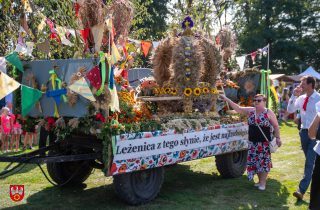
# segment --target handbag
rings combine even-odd
[[[274,139],[272,141],[268,141],[267,137],[265,135],[260,127],[257,123],[256,116],[256,109],[255,111],[255,121],[258,127],[262,133],[265,138],[267,142],[269,142],[270,151],[271,153],[275,153],[278,148],[277,144],[276,143],[276,138],[272,138]]]

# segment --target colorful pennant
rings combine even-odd
[[[82,36],[84,40],[85,44],[85,51],[87,51],[87,38],[89,34],[90,28],[86,28],[88,29],[80,30],[79,31],[79,32]]]
[[[253,62],[256,56],[259,51],[260,50],[256,51],[252,53],[251,54],[251,58]]]
[[[103,36],[104,28],[104,23],[102,23],[100,24],[95,26],[91,28],[92,33],[94,38],[95,46],[95,51],[97,54],[100,50],[102,40]]]
[[[96,100],[93,95],[84,77],[80,78],[80,79],[70,86],[69,85],[69,89],[70,89],[86,98],[91,101],[96,101]]]
[[[22,85],[21,86],[21,98],[22,114],[24,118],[31,110],[36,103],[41,97],[42,96],[42,92],[38,90]]]
[[[151,44],[151,42],[149,42],[141,41],[141,46],[143,50],[145,56],[146,58],[149,51]]]
[[[38,43],[34,44],[47,55],[50,57],[51,56],[50,53],[50,45],[48,41],[44,41],[46,42]]]
[[[99,65],[97,65],[93,68],[87,73],[85,77],[90,81],[91,85],[97,89],[98,90],[99,90],[102,84],[100,72]]]
[[[240,71],[243,71],[245,62],[246,60],[246,56],[239,56],[241,57],[236,57],[236,60],[240,68]]]
[[[11,63],[14,67],[18,68],[21,72],[25,72],[23,71],[23,67],[22,64],[19,58],[16,53],[17,52],[12,52],[12,53],[6,56],[5,57],[7,61]]]
[[[1,73],[0,78],[0,99],[4,98],[6,96],[18,88],[19,88],[20,84],[21,83],[16,82],[13,78],[9,77],[7,74],[3,73]]]

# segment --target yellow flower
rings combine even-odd
[[[160,95],[163,91],[165,94],[165,92],[164,88],[161,88],[160,91]]]
[[[192,89],[190,88],[185,88],[184,93],[186,96],[190,96],[192,93]]]
[[[205,94],[209,93],[209,89],[206,87],[204,87],[202,91],[203,91],[204,95]]]
[[[174,89],[173,89],[171,93],[174,95],[178,94],[177,93],[177,88],[176,88]]]
[[[191,60],[187,58],[184,60],[188,62]]]
[[[155,90],[156,95],[157,94],[159,94],[159,91],[157,87]]]
[[[215,89],[213,87],[211,90],[212,94],[216,94]]]
[[[188,82],[190,79],[190,78],[186,78]]]
[[[166,94],[167,93],[171,92],[171,88],[169,87],[165,89]]]
[[[190,47],[186,47],[185,50],[190,50]]]
[[[187,68],[186,71],[190,71],[190,68]]]
[[[194,91],[193,91],[196,96],[199,96],[201,92],[201,89],[199,88],[195,88]]]
[[[161,88],[162,91],[165,95],[167,93],[166,90],[167,89]]]

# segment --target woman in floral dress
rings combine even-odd
[[[273,129],[275,132],[277,144],[280,148],[281,144],[279,126],[275,115],[272,110],[265,108],[266,100],[266,96],[262,94],[257,94],[254,98],[254,107],[241,107],[229,99],[224,95],[220,94],[221,100],[227,101],[232,108],[238,113],[248,115],[249,135],[248,155],[247,160],[247,168],[248,180],[251,181],[256,173],[258,175],[259,183],[255,183],[254,186],[258,187],[259,190],[265,190],[266,183],[266,179],[272,165],[269,143],[273,138]],[[257,127],[260,126],[261,130]],[[267,142],[266,137],[269,140]]]

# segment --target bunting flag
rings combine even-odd
[[[262,49],[261,48],[261,53],[265,52],[268,48],[269,46],[268,44],[267,46]]]
[[[26,15],[24,15],[22,19],[21,17],[21,25],[25,32],[29,34],[30,34],[30,32],[28,28],[26,17]]]
[[[22,63],[21,62],[18,56],[17,56],[16,52],[12,52],[12,53],[6,56],[5,57],[7,61],[11,63],[14,67],[18,68],[21,72],[24,72],[23,69]]]
[[[18,39],[17,45],[18,44],[22,46],[24,46],[21,38],[20,33]]]
[[[54,32],[54,23],[46,17],[45,16],[48,26],[49,24],[49,26],[51,30],[51,32]]]
[[[62,95],[67,94],[67,90],[66,88],[64,89],[60,89],[56,90],[48,91],[46,93],[47,98],[53,97],[54,100],[57,105],[61,104],[60,103],[60,99]]]
[[[21,98],[22,114],[24,118],[28,113],[29,113],[36,103],[41,97],[42,96],[42,92],[38,90],[22,85],[21,86]]]
[[[122,44],[122,46],[124,54],[124,60],[129,57],[127,50],[126,45]]]
[[[70,86],[69,85],[69,89],[70,89],[86,98],[91,101],[96,101],[96,100],[93,95],[84,77],[80,78],[80,79]]]
[[[87,51],[87,38],[89,34],[90,28],[86,28],[88,29],[80,30],[79,31],[79,32],[82,36],[84,40],[85,44],[85,51]]]
[[[68,33],[69,31],[71,35],[76,38],[76,34],[75,29],[71,28],[69,30],[68,28]]]
[[[42,31],[46,24],[46,19],[44,15],[38,10],[38,13],[41,18],[41,22],[38,26],[38,28],[41,32]]]
[[[111,35],[112,39],[111,44],[113,44],[114,37],[116,34],[112,21],[112,19],[110,18],[106,20],[106,24]]]
[[[77,18],[78,17],[79,5],[77,2],[74,6],[76,10],[76,14],[75,18]]]
[[[8,95],[12,92],[18,88],[19,88],[20,84],[12,78],[7,75],[8,74],[2,73],[1,72],[0,79],[0,99],[1,99]]]
[[[113,90],[114,86],[114,65],[112,65],[111,68],[109,66],[109,73],[110,71],[109,78],[109,89]]]
[[[22,26],[21,25],[18,32],[25,33],[26,33],[26,32]]]
[[[132,44],[135,43],[140,46],[141,46],[141,42],[140,41],[128,38],[127,43],[128,43]]]
[[[31,57],[32,57],[32,53],[34,44],[34,42],[27,42],[26,45],[22,45],[22,46],[19,44],[16,45],[16,49],[15,50],[16,52],[20,52],[25,55],[27,55]]]
[[[6,73],[6,61],[5,57],[0,57],[0,71],[4,73]]]
[[[115,44],[113,42],[112,46],[111,55],[111,63],[112,65],[117,62],[121,59],[121,57],[119,53]]]
[[[104,23],[102,23],[100,24],[95,26],[91,28],[92,33],[94,38],[95,46],[95,51],[97,54],[100,50],[102,40],[103,36],[104,28]]]
[[[259,51],[258,49],[258,51],[251,53],[251,58],[253,62],[256,56]]]
[[[100,88],[102,83],[101,78],[100,72],[99,65],[97,65],[89,71],[86,75],[85,77],[90,81],[91,85],[97,89],[98,91]]]
[[[73,45],[68,39],[64,38],[60,41],[65,45],[69,45],[68,46],[72,47]]]
[[[33,12],[30,5],[28,0],[25,0],[25,2],[24,7],[25,11],[29,12]]]
[[[112,101],[111,103],[111,107],[114,109],[115,109],[116,112],[120,112],[119,101],[118,94],[117,96],[117,91],[115,85],[115,83],[111,94]]]
[[[151,47],[151,42],[149,42],[141,41],[141,46],[143,50],[145,56],[146,58],[149,51],[150,45]]]
[[[46,54],[46,55],[51,56],[50,53],[50,45],[48,41],[47,41],[40,43],[36,43],[35,45]]]
[[[246,60],[246,56],[239,56],[241,57],[236,57],[236,59],[241,71],[243,71],[245,62]]]
[[[57,33],[59,36],[62,41],[65,37],[66,31],[65,27],[57,25],[56,24],[56,29]]]
[[[155,41],[152,42],[152,43],[155,49],[159,44],[159,42]]]
[[[57,39],[57,42],[58,40],[60,47],[61,45],[61,43],[55,31],[52,31],[50,35],[49,39]]]

